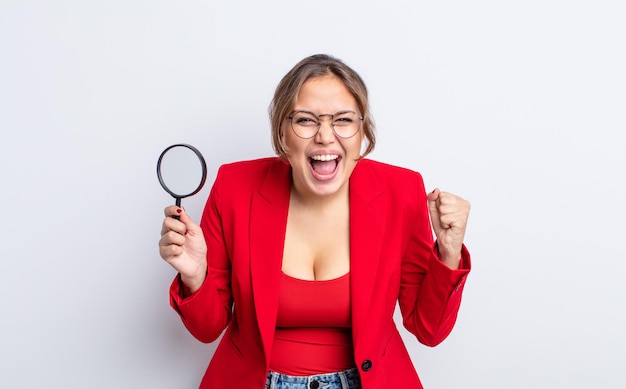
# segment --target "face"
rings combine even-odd
[[[348,190],[348,182],[359,158],[363,136],[362,123],[356,135],[347,139],[338,137],[334,134],[329,116],[322,116],[320,131],[313,137],[309,139],[302,139],[293,132],[289,118],[283,122],[282,133],[282,140],[287,150],[287,158],[292,168],[294,189],[297,194],[304,197],[317,196],[331,196]],[[356,100],[340,79],[332,75],[311,78],[304,83],[297,97],[293,111],[310,111],[317,115],[328,114],[349,110],[356,112],[358,116],[362,116]]]

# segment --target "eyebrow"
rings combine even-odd
[[[326,113],[318,114],[312,111],[304,109],[296,109],[298,110],[294,110],[289,114],[292,115],[298,112],[300,112],[309,113],[319,117],[319,116],[328,115],[335,115],[343,113],[353,113],[357,114],[357,112],[351,109],[340,110],[335,112],[336,113]]]

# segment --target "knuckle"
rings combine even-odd
[[[175,244],[182,244],[186,241],[185,240],[184,236],[179,233],[171,230],[167,232],[166,236],[168,240],[168,242]]]

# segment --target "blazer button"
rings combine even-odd
[[[363,361],[361,367],[364,372],[365,372],[369,371],[372,367],[372,361],[368,359]]]

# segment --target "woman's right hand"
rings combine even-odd
[[[206,277],[207,267],[206,258],[207,248],[202,230],[199,225],[195,224],[182,208],[173,205],[165,208],[165,218],[162,225],[161,236],[159,243],[159,250],[161,257],[180,273],[182,281],[188,292],[192,293],[196,291],[200,288]],[[180,216],[179,220],[175,219],[174,216]]]

